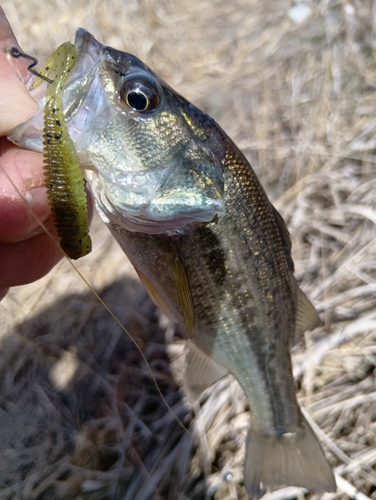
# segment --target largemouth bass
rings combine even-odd
[[[63,88],[63,107],[65,123],[94,196],[99,213],[133,264],[153,299],[191,338],[187,343],[185,386],[187,394],[191,399],[197,398],[204,389],[229,372],[235,376],[247,396],[251,410],[251,427],[248,435],[244,474],[246,488],[253,498],[261,497],[265,489],[286,485],[302,486],[317,492],[334,491],[336,487],[333,474],[316,437],[300,411],[296,398],[291,364],[290,345],[294,337],[318,325],[318,315],[294,279],[290,237],[282,218],[271,204],[246,158],[218,125],[210,118],[173,90],[135,56],[104,46],[81,28],[76,35],[77,61]],[[13,130],[9,137],[16,144],[42,152],[44,96],[39,98],[39,108],[33,118]]]

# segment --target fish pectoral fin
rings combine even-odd
[[[314,329],[320,325],[321,321],[317,312],[314,307],[299,287],[297,285],[297,306],[296,317],[295,338],[300,337],[305,331]]]
[[[281,437],[260,435],[250,429],[247,441],[246,457],[244,475],[246,488],[251,498],[260,498],[265,492],[267,487],[274,489],[284,486],[294,486],[306,488],[317,493],[330,492],[336,491],[336,482],[332,471],[325,457],[322,449],[313,431],[302,415],[303,421],[298,433],[284,433]]]
[[[194,332],[194,316],[193,301],[189,282],[184,265],[181,259],[179,250],[172,245],[172,249],[171,254],[168,254],[164,257],[174,283],[177,295],[179,305],[189,336],[192,337]]]
[[[152,284],[145,274],[139,270],[136,266],[134,266],[137,273],[141,281],[148,293],[150,297],[153,301],[163,312],[169,319],[173,319],[173,315]]]
[[[183,379],[183,387],[188,399],[192,402],[198,399],[202,393],[206,389],[229,373],[226,369],[219,365],[203,352],[191,341],[186,341],[185,373]]]

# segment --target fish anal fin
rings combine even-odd
[[[302,424],[297,433],[284,433],[281,437],[260,435],[250,429],[248,436],[244,475],[246,488],[251,498],[260,498],[265,492],[267,488],[274,489],[284,486],[294,486],[306,488],[317,493],[330,492],[336,491],[336,482],[332,471],[325,457],[317,438],[307,422],[302,415]]]
[[[297,285],[297,302],[296,317],[295,338],[300,337],[304,332],[308,330],[312,330],[318,327],[321,323],[318,313],[314,307],[299,287]]]
[[[181,259],[180,252],[176,247],[172,245],[170,254],[165,255],[165,260],[175,286],[179,305],[189,336],[192,337],[194,332],[194,316],[193,301],[189,282],[184,265]]]
[[[183,379],[183,387],[188,399],[192,402],[198,399],[204,390],[228,374],[228,371],[214,361],[204,353],[191,341],[186,342],[185,373]]]

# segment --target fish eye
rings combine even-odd
[[[126,80],[121,86],[119,93],[122,103],[133,110],[139,112],[153,111],[157,108],[160,102],[160,93],[156,86],[151,82],[139,79],[133,79],[129,80]]]

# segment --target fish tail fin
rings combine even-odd
[[[336,490],[336,482],[332,471],[320,445],[312,429],[302,415],[302,423],[298,432],[285,433],[281,437],[260,435],[250,430],[248,435],[244,475],[246,489],[253,500],[262,497],[267,487],[274,489],[284,486],[293,486],[304,487],[317,493],[332,492]]]

